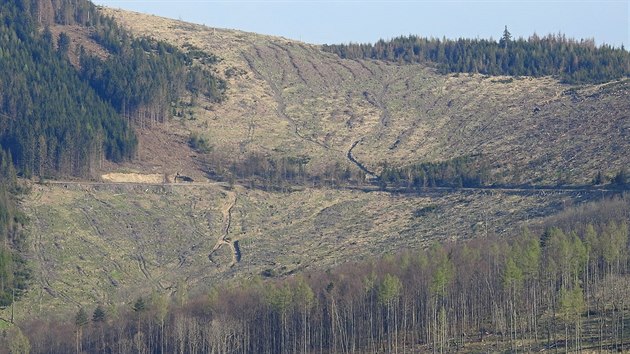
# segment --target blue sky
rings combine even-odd
[[[391,1],[319,0],[275,1],[261,0],[92,0],[96,4],[153,14],[216,27],[237,29],[265,34],[282,36],[315,44],[355,42],[373,42],[381,38],[387,39],[400,35],[414,34],[431,37],[499,38],[506,24],[514,37],[527,37],[535,32],[539,35],[562,32],[569,37],[580,38],[594,38],[597,44],[607,43],[618,47],[622,44],[628,49],[630,42],[630,13],[629,0],[576,1],[556,0],[533,0],[525,1],[513,0],[457,1],[395,0]]]

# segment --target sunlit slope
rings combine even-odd
[[[600,169],[611,176],[628,163],[630,144],[630,86],[628,80],[593,86],[564,86],[551,78],[516,78],[475,75],[440,75],[430,67],[419,65],[398,65],[375,61],[343,60],[334,55],[320,51],[319,47],[287,39],[229,30],[216,29],[140,14],[107,9],[107,13],[139,35],[150,35],[180,46],[193,45],[213,53],[224,59],[218,66],[229,81],[228,101],[207,111],[201,101],[195,109],[195,120],[183,122],[189,130],[198,131],[207,136],[216,149],[238,155],[254,150],[280,156],[310,156],[312,160],[308,167],[314,169],[335,161],[350,164],[346,157],[351,146],[359,141],[352,154],[372,171],[378,173],[383,163],[401,166],[421,162],[448,160],[460,156],[482,154],[484,161],[492,168],[495,182],[511,184],[556,184],[559,180],[572,184],[589,183]]]
[[[207,27],[128,12],[104,10],[137,34],[160,38],[182,47],[197,46],[220,57],[216,72],[228,81],[227,101],[217,104],[183,97],[176,109],[184,113],[157,127],[138,129],[139,151],[136,160],[123,166],[105,163],[103,172],[141,172],[172,177],[177,171],[199,182],[205,179],[204,154],[187,146],[190,132],[206,137],[213,153],[235,162],[254,151],[277,157],[309,157],[308,170],[317,171],[337,163],[359,169],[348,157],[348,151],[368,169],[378,174],[383,163],[401,166],[420,162],[445,160],[478,153],[492,166],[496,182],[555,184],[560,177],[574,184],[590,182],[599,169],[611,175],[629,163],[630,110],[629,81],[570,88],[550,78],[537,79],[437,74],[432,68],[420,65],[397,65],[383,62],[342,60],[312,45],[280,38]],[[450,194],[419,195],[309,188],[289,193],[268,192],[236,186],[229,190],[224,184],[201,183],[197,185],[150,184],[142,179],[139,184],[97,185],[86,183],[35,185],[21,203],[30,221],[27,230],[32,247],[33,286],[16,310],[20,316],[70,311],[95,302],[118,307],[154,291],[181,297],[235,277],[278,276],[425,246],[439,240],[508,235],[565,207],[594,196],[590,194],[543,191],[462,191]]]
[[[21,317],[27,314],[64,312],[82,304],[101,303],[117,307],[153,292],[185,296],[236,277],[281,276],[309,269],[325,269],[333,265],[404,250],[425,247],[438,240],[478,237],[515,232],[527,222],[533,222],[565,205],[583,200],[575,195],[556,195],[543,192],[524,195],[517,193],[464,192],[441,196],[393,195],[386,193],[318,189],[284,193],[271,193],[240,188],[228,189],[218,185],[133,185],[76,183],[63,185],[33,186],[33,192],[21,202],[30,222],[27,230],[32,247],[31,256],[33,284],[26,298],[18,308]]]

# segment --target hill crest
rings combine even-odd
[[[463,74],[440,75],[433,67],[418,64],[398,65],[382,61],[341,59],[315,46],[282,38],[189,24],[159,17],[104,8],[104,12],[138,35],[152,36],[181,47],[191,45],[216,54],[220,59],[216,71],[228,81],[230,89],[226,102],[212,107],[204,102],[190,108],[191,116],[174,124],[202,136],[213,146],[214,160],[226,161],[223,155],[248,157],[252,153],[290,158],[309,157],[307,168],[314,174],[321,174],[338,164],[358,175],[363,171],[347,157],[352,147],[352,156],[369,170],[379,174],[385,165],[410,166],[419,163],[444,161],[482,152],[491,167],[495,182],[507,184],[588,184],[600,170],[611,177],[629,162],[615,152],[629,147],[624,138],[628,122],[623,112],[629,109],[623,98],[629,96],[628,79],[596,85],[567,86],[551,78],[509,77]]]

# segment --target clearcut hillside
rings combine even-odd
[[[348,158],[348,150],[369,172],[380,173],[383,165],[404,166],[420,163],[446,161],[460,157],[480,155],[491,171],[491,183],[549,185],[590,183],[599,171],[610,177],[627,165],[630,140],[630,83],[627,79],[596,85],[565,86],[552,78],[507,77],[461,74],[442,75],[428,65],[399,65],[375,60],[346,60],[322,51],[320,47],[286,39],[230,30],[218,29],[120,10],[104,9],[106,13],[138,35],[154,37],[184,48],[194,46],[215,54],[222,60],[216,68],[229,82],[228,100],[217,107],[200,102],[189,108],[192,119],[183,119],[171,123],[206,137],[215,152],[235,158],[254,152],[277,156],[310,158],[306,169],[317,172],[336,162],[357,169]]]
[[[430,246],[433,242],[499,235],[516,235],[524,225],[537,225],[559,210],[599,197],[598,193],[586,194],[582,193],[485,191],[462,191],[454,193],[400,194],[327,189],[307,189],[290,193],[268,192],[235,186],[232,190],[221,184],[134,184],[75,182],[32,186],[30,194],[22,200],[22,207],[30,221],[26,231],[31,245],[29,258],[32,274],[31,289],[15,307],[18,318],[31,318],[75,311],[78,306],[91,306],[96,303],[104,304],[112,310],[155,292],[171,294],[175,299],[190,296],[219,284],[244,277],[282,277],[308,270],[326,269],[339,264]]]

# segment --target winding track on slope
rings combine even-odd
[[[353,149],[360,143],[362,142],[363,138],[362,139],[355,141],[350,148],[347,153],[347,157],[350,162],[351,162],[367,175],[373,179],[378,179],[378,177],[374,172],[370,170],[364,165],[355,158],[352,153]]]
[[[241,255],[237,241],[233,241],[229,238],[229,234],[232,221],[232,210],[236,204],[237,198],[236,193],[232,191],[227,191],[228,201],[222,209],[223,219],[223,223],[221,236],[217,241],[208,257],[211,262],[212,260],[212,255],[224,245],[228,245],[231,250],[232,260],[230,267],[234,266],[240,261]]]
[[[390,120],[390,114],[385,102],[385,98],[389,90],[389,86],[393,83],[395,79],[389,77],[384,83],[381,91],[375,99],[371,100],[368,92],[364,92],[365,99],[371,104],[378,108],[381,112],[381,116],[379,120],[379,126],[380,128],[376,135],[377,139],[381,139],[384,131],[388,127]],[[368,136],[363,136],[352,144],[346,155],[347,159],[367,175],[375,180],[379,180],[379,176],[374,172],[368,169],[364,164],[357,160],[351,152]],[[369,70],[363,63],[362,66]]]
[[[268,84],[274,96],[277,107],[277,111],[278,115],[288,122],[293,132],[298,138],[317,145],[329,151],[337,151],[326,144],[312,138],[307,137],[300,133],[298,123],[287,114],[285,101],[280,90],[272,78],[264,75],[257,69],[253,55],[243,52],[242,57],[245,61],[254,75]],[[385,103],[385,97],[393,80],[390,77],[383,85],[381,92],[379,92],[376,102],[370,102],[374,105],[382,112],[379,122],[380,127],[387,127],[389,123],[390,117],[389,112]],[[348,150],[345,155],[349,162],[354,165],[372,179],[378,179],[378,175],[369,169],[363,164],[355,158],[352,152],[358,144],[362,142],[365,136],[354,142]],[[273,43],[274,56],[279,60],[279,52],[284,52],[292,66],[296,70],[298,78],[305,83],[307,82],[290,51]],[[260,48],[253,44],[253,49],[257,58],[264,61]],[[285,80],[286,74],[286,70],[282,69],[282,80]],[[356,77],[356,75],[349,67],[344,66],[352,75]],[[373,73],[364,63],[360,63],[363,68]],[[319,70],[316,69],[320,75]]]

